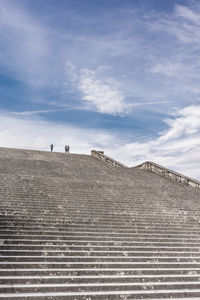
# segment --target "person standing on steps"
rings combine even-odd
[[[52,143],[50,147],[51,152],[52,152],[54,147]]]
[[[70,147],[69,145],[65,145],[65,153],[69,153]]]

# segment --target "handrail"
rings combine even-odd
[[[173,181],[186,185],[200,188],[200,182],[196,180],[179,173],[171,170],[155,163],[150,161],[148,161],[134,167],[136,168],[148,170],[155,173],[159,175],[167,178]]]
[[[148,170],[157,174],[161,176],[169,179],[175,182],[177,182],[181,184],[200,188],[200,181],[191,178],[179,173],[169,169],[150,161],[147,161],[143,163],[134,167],[135,168],[143,169]],[[105,155],[103,151],[91,150],[91,155],[95,158],[102,161],[111,166],[117,167],[128,168],[128,167],[117,161]]]
[[[117,167],[127,168],[126,166],[119,162],[105,155],[103,151],[92,150],[91,153],[92,156],[112,166]]]

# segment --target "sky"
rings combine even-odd
[[[69,143],[72,153],[88,154],[94,149],[103,151],[109,156],[128,166],[134,166],[145,161],[152,161],[200,180],[200,2],[195,0],[32,0],[0,0],[0,147],[11,147],[49,151],[50,144],[54,143],[55,151],[64,152],[64,145]]]

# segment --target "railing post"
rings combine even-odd
[[[127,168],[126,166],[115,160],[109,157],[104,154],[104,151],[100,151],[92,150],[91,153],[92,156],[98,159],[103,161],[107,164],[112,165],[114,167],[120,167]]]

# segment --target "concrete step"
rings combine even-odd
[[[6,298],[8,299],[12,299],[14,298],[18,300],[22,300],[26,299],[31,300],[35,299],[50,300],[54,299],[65,300],[65,299],[72,300],[106,300],[110,299],[113,300],[130,299],[128,300],[151,299],[158,300],[163,299],[167,300],[172,299],[181,300],[187,298],[187,300],[195,300],[200,297],[200,293],[198,289],[195,289],[188,291],[188,289],[184,289],[182,290],[173,290],[169,291],[165,290],[157,292],[158,291],[147,291],[146,293],[143,291],[136,291],[132,290],[128,291],[98,292],[73,292],[69,293],[63,292],[41,293],[33,293],[3,294],[1,295],[2,299]]]
[[[38,276],[104,276],[109,276],[113,275],[117,276],[120,275],[127,276],[125,275],[141,276],[145,275],[156,276],[160,275],[161,276],[168,275],[172,276],[183,275],[200,275],[200,268],[192,267],[188,268],[172,268],[174,267],[168,268],[142,268],[135,269],[137,268],[101,268],[96,269],[88,267],[89,268],[75,268],[77,269],[71,268],[49,268],[51,267],[45,268],[29,268],[1,269],[0,267],[0,272],[1,276],[33,276],[37,275]]]
[[[141,232],[136,226],[134,232],[130,232],[129,229],[126,231],[124,226],[124,232],[119,232],[120,229],[116,227],[109,231],[108,230],[108,234],[105,233],[105,238],[115,238],[119,237],[120,238],[124,237],[128,239],[141,236],[145,238],[154,237],[155,239],[160,237],[163,238],[179,238],[177,237],[186,238],[192,238],[198,241],[199,238],[196,231],[191,230],[186,232],[186,231],[182,233],[180,229],[180,235],[177,228],[173,231],[167,229],[158,231],[160,230],[155,231],[151,229],[151,227],[146,226],[145,230],[145,226]],[[88,237],[92,238],[95,236],[99,237],[104,236],[101,232],[105,229],[101,227],[97,228],[99,225],[94,223],[90,223],[90,227],[96,227],[96,232],[93,230],[87,234],[87,231],[79,232],[79,230],[77,231],[75,227],[70,229],[67,224],[63,226],[63,230],[56,234],[52,231],[47,232],[44,227],[32,234],[27,231],[22,231],[18,230],[13,234],[11,236],[19,235],[23,236],[28,235],[35,236],[37,235],[42,236],[61,236],[65,237],[70,236],[76,237],[77,236]],[[5,235],[10,236],[10,232],[1,230],[0,235],[4,237]],[[55,228],[56,230],[56,225]],[[134,226],[133,229],[134,231]]]
[[[181,247],[186,247],[191,248],[195,247],[199,249],[200,247],[200,242],[178,241],[180,242],[168,241],[145,241],[119,241],[121,240],[115,241],[105,241],[86,240],[82,240],[82,241],[77,239],[71,240],[65,239],[67,240],[61,239],[54,240],[50,239],[40,239],[38,238],[36,239],[29,237],[29,239],[26,239],[22,237],[12,237],[12,239],[7,237],[8,236],[1,236],[0,239],[4,241],[4,244],[18,244],[23,245],[21,244],[28,245],[43,245],[47,244],[52,245],[63,245],[70,246],[70,245],[83,247],[86,246],[94,247],[95,246],[105,246],[109,247],[112,246],[116,247],[119,246],[123,247],[132,246],[132,247],[137,246],[143,247],[147,246],[150,247],[154,246],[159,247],[174,247],[172,248]]]
[[[200,242],[200,237],[196,238],[196,239],[189,236],[187,238],[185,237],[162,237],[158,236],[144,237],[142,235],[128,236],[129,237],[121,236],[114,237],[112,236],[108,236],[108,237],[103,235],[101,236],[85,236],[79,235],[81,236],[75,235],[53,235],[49,234],[44,235],[44,233],[36,234],[30,234],[18,232],[14,234],[10,233],[4,235],[0,233],[0,240],[8,240],[13,239],[28,240],[26,239],[35,240],[44,240],[42,241],[50,240],[55,241],[53,240],[66,241],[80,241],[99,242],[123,242],[127,243],[131,240],[135,243],[139,242],[143,242],[148,243],[146,242],[155,243],[159,242],[166,243],[180,243],[184,242],[186,244],[190,243],[195,244],[199,244]]]
[[[171,282],[143,282],[139,283],[137,282],[105,283],[60,283],[52,284],[54,283],[46,284],[4,284],[0,285],[0,294],[7,293],[33,293],[70,292],[77,292],[77,288],[79,292],[101,292],[110,291],[108,292],[115,291],[139,291],[144,293],[150,291],[156,293],[156,291],[176,290],[180,290],[180,291],[184,289],[195,290],[195,289],[200,291],[200,283],[195,281],[189,282],[191,281],[179,282],[173,281]]]
[[[151,257],[155,257],[178,258],[199,258],[200,256],[200,251],[197,252],[193,251],[188,252],[184,251],[158,251],[157,249],[153,251],[144,250],[142,251],[122,251],[124,250],[118,251],[106,251],[102,250],[96,251],[92,250],[86,251],[88,250],[57,250],[49,250],[45,249],[37,250],[14,249],[14,247],[13,246],[12,250],[6,250],[8,249],[0,250],[0,256],[40,256],[44,255],[48,257],[49,256],[84,256],[89,257],[87,256],[109,257],[134,257],[138,258],[142,257],[146,258]]]
[[[109,227],[111,228],[102,228],[97,224],[95,228],[88,225],[87,226],[83,225],[82,227],[77,226],[73,224],[68,224],[62,227],[56,224],[53,226],[45,226],[39,225],[37,227],[35,223],[33,226],[25,225],[27,224],[21,225],[9,225],[3,224],[5,225],[0,225],[0,232],[16,231],[17,232],[28,232],[33,230],[36,232],[41,232],[45,233],[47,232],[64,234],[65,233],[69,234],[72,233],[78,235],[79,233],[91,235],[99,235],[103,234],[108,235],[120,235],[124,236],[129,235],[140,234],[144,236],[152,235],[153,236],[169,236],[175,235],[180,236],[190,236],[199,237],[199,229],[193,230],[184,230],[173,227],[173,229],[166,228],[160,229],[154,226],[143,227],[138,225],[134,224],[129,228],[126,227],[122,229],[115,228]]]
[[[190,233],[165,232],[155,232],[155,233],[151,231],[149,232],[148,230],[144,231],[132,230],[132,232],[126,231],[122,232],[114,231],[107,231],[109,232],[103,231],[81,231],[74,229],[75,230],[68,228],[67,230],[66,228],[62,230],[56,230],[56,227],[51,230],[43,228],[39,228],[36,230],[31,230],[19,229],[15,228],[15,230],[7,229],[0,229],[0,235],[22,235],[20,236],[28,235],[35,236],[35,235],[47,237],[45,236],[54,236],[81,237],[85,238],[89,237],[93,238],[94,237],[99,237],[103,236],[106,238],[120,238],[124,237],[125,238],[144,237],[149,238],[149,237],[162,238],[173,238],[173,239],[181,237],[182,238],[188,238],[199,239],[199,235],[195,233],[190,232]]]
[[[168,213],[169,209],[167,207],[165,210],[166,202],[160,208],[156,208],[155,211],[149,211],[147,205],[142,208],[142,201],[140,198],[140,203],[138,206],[133,199],[128,203],[124,203],[120,205],[116,200],[107,202],[101,201],[103,200],[97,202],[93,201],[81,201],[81,205],[77,208],[76,203],[73,199],[65,198],[67,197],[61,198],[59,194],[56,200],[56,194],[52,200],[52,198],[48,199],[48,203],[43,201],[42,202],[43,198],[37,198],[37,195],[27,196],[23,198],[21,194],[19,198],[15,198],[15,201],[7,203],[7,198],[1,198],[2,203],[1,205],[2,209],[10,211],[13,209],[19,211],[22,209],[27,209],[33,211],[48,210],[50,214],[56,210],[59,214],[62,210],[72,213],[76,212],[81,214],[91,212],[95,214],[102,215],[106,212],[106,208],[110,209],[107,215],[112,215],[112,213],[121,215],[126,214],[135,217],[141,215],[148,218],[152,218],[157,216],[159,211],[160,215],[158,217],[160,220],[162,215],[166,218],[174,218],[177,216],[181,217],[188,216],[192,213],[198,216],[198,211],[184,207],[174,207],[170,209],[171,214],[169,217]],[[12,196],[16,197],[16,193]],[[163,201],[160,201],[161,206]],[[86,210],[88,206],[89,211]],[[9,194],[12,192],[10,190]],[[144,202],[146,205],[146,200]],[[0,193],[1,196],[1,190]]]
[[[130,238],[139,236],[146,237],[175,238],[189,238],[187,237],[198,239],[199,237],[198,233],[187,233],[168,232],[162,231],[164,232],[152,231],[147,230],[145,231],[134,230],[130,231],[98,231],[92,230],[94,231],[89,231],[82,229],[82,231],[76,231],[72,229],[61,228],[58,230],[55,228],[50,227],[48,228],[43,227],[33,228],[30,227],[28,228],[22,226],[14,229],[14,227],[8,227],[4,229],[0,229],[0,234],[5,234],[3,235],[10,234],[14,235],[17,234],[21,234],[19,235],[27,234],[36,235],[34,234],[43,235],[53,235],[76,236],[83,236],[87,237],[89,236],[94,237],[92,236],[119,237],[126,237]]]
[[[40,283],[44,284],[57,283],[77,283],[75,284],[84,283],[127,283],[137,283],[141,284],[144,282],[162,282],[166,283],[173,282],[181,283],[190,282],[195,282],[199,283],[199,274],[193,275],[182,275],[180,274],[172,275],[123,275],[117,274],[119,275],[107,275],[99,276],[95,275],[75,276],[51,276],[53,275],[45,276],[40,275],[30,276],[0,276],[0,284],[36,284]]]
[[[37,263],[44,262],[54,262],[52,263],[61,262],[66,263],[75,262],[80,263],[91,262],[95,263],[96,262],[102,262],[102,263],[106,262],[110,263],[111,262],[116,262],[120,263],[129,262],[130,264],[134,262],[139,263],[137,262],[158,263],[164,262],[169,263],[173,262],[176,263],[184,263],[182,262],[190,263],[188,262],[195,263],[199,263],[200,261],[200,256],[198,257],[167,257],[151,256],[145,257],[147,256],[138,256],[140,257],[132,256],[115,256],[117,257],[111,256],[71,256],[73,255],[67,256],[68,255],[52,256],[43,255],[37,256],[11,256],[7,255],[5,256],[0,256],[0,262],[39,262]]]
[[[119,220],[113,220],[111,219],[107,221],[100,218],[96,218],[90,217],[80,219],[77,215],[76,217],[69,216],[62,218],[57,217],[51,218],[48,216],[43,215],[39,216],[38,217],[38,213],[35,218],[32,214],[31,217],[31,221],[27,216],[27,219],[22,218],[17,221],[18,225],[22,223],[27,225],[33,223],[33,224],[37,223],[39,226],[39,224],[43,224],[54,225],[56,222],[58,225],[58,220],[60,220],[60,224],[73,222],[73,224],[79,224],[79,226],[86,224],[98,224],[98,223],[103,227],[110,227],[108,226],[120,228],[123,227],[128,227],[130,228],[132,223],[133,224],[140,225],[144,227],[153,225],[158,227],[159,228],[163,228],[172,227],[170,228],[178,227],[178,228],[182,227],[182,229],[191,229],[191,230],[200,228],[199,227],[199,225],[195,226],[189,223],[187,224],[179,222],[179,223],[172,221],[168,224],[165,222],[161,223],[157,222],[150,222],[148,221],[146,222],[142,220],[140,221],[132,219],[133,220],[126,219],[125,218],[123,222]],[[4,225],[10,223],[10,225],[13,224],[13,217],[18,218],[20,217],[15,214],[12,215],[14,216],[0,216],[0,220]]]
[[[194,216],[198,217],[199,213],[196,211],[185,209],[179,210],[174,208],[170,210],[171,216],[168,215],[170,209],[159,209],[155,208],[154,213],[153,211],[149,211],[150,207],[142,208],[141,210],[141,204],[139,209],[134,204],[133,208],[131,205],[121,206],[120,205],[116,206],[117,202],[108,204],[104,203],[103,202],[101,206],[93,201],[88,202],[83,204],[77,209],[76,202],[74,202],[73,206],[64,204],[64,202],[54,200],[52,204],[41,205],[41,199],[35,200],[35,198],[28,201],[27,202],[27,198],[23,200],[18,198],[16,205],[15,203],[9,205],[2,205],[2,209],[11,213],[14,209],[16,213],[20,214],[21,211],[36,212],[46,211],[50,215],[54,215],[55,211],[59,214],[63,216],[62,211],[66,213],[73,214],[77,213],[81,217],[82,215],[91,213],[95,216],[104,216],[107,210],[109,210],[108,216],[112,217],[114,215],[120,215],[122,219],[124,215],[128,215],[131,217],[136,218],[143,215],[143,218],[151,220],[152,219],[156,219],[156,215],[158,220],[162,221],[162,217],[166,219],[166,220],[175,219],[178,217],[181,219],[186,218],[191,218]],[[69,199],[65,199],[65,203],[69,201]],[[3,200],[0,201],[7,201],[7,199]],[[33,205],[34,200],[35,204]],[[117,200],[120,201],[121,199]]]
[[[15,249],[30,250],[50,250],[54,249],[54,250],[79,251],[133,251],[142,251],[140,252],[147,251],[168,251],[172,253],[175,252],[183,252],[188,251],[192,253],[195,252],[199,251],[199,247],[175,246],[169,247],[171,246],[151,246],[147,245],[142,247],[137,245],[131,246],[116,245],[108,246],[102,245],[98,246],[89,244],[86,246],[74,245],[58,244],[60,243],[56,244],[47,243],[43,245],[33,244],[23,244],[23,242],[20,244],[11,244],[13,243],[8,244],[7,241],[4,241],[4,245],[0,245],[0,250],[11,250]]]
[[[83,219],[85,216],[89,217],[98,218],[102,220],[109,221],[111,220],[117,222],[117,221],[126,222],[126,218],[127,216],[132,220],[139,223],[145,223],[152,222],[156,224],[165,224],[173,222],[175,224],[185,224],[186,219],[190,221],[190,225],[197,225],[195,220],[189,215],[184,215],[184,216],[176,214],[168,216],[161,212],[159,218],[154,215],[148,214],[148,215],[141,212],[136,213],[138,214],[133,214],[129,212],[119,213],[115,211],[117,210],[110,211],[110,214],[106,214],[106,209],[100,213],[94,211],[82,211],[76,212],[76,208],[72,211],[66,208],[62,208],[62,211],[55,208],[51,210],[48,208],[43,208],[45,207],[34,209],[36,208],[30,209],[27,204],[27,209],[23,203],[23,208],[18,208],[14,207],[5,209],[6,213],[0,213],[0,218],[4,217],[9,218],[6,216],[12,215],[14,211],[15,216],[20,216],[26,214],[24,213],[32,214],[32,217],[38,217],[38,214],[42,216],[42,215],[49,218],[53,220],[55,215],[62,218],[66,217]],[[92,206],[88,205],[88,210]],[[177,221],[178,216],[180,220]],[[84,207],[87,208],[87,206]]]
[[[200,262],[159,262],[155,261],[145,262],[146,261],[140,262],[122,262],[124,261],[116,262],[107,261],[103,262],[102,261],[96,262],[71,262],[73,261],[67,262],[54,262],[56,261],[50,262],[45,261],[43,262],[39,261],[33,262],[9,262],[0,262],[0,269],[15,269],[19,268],[22,269],[31,268],[40,269],[45,268],[49,268],[53,269],[53,268],[76,269],[80,269],[78,268],[85,269],[92,268],[99,269],[103,268],[120,269],[141,269],[172,268],[179,269],[184,268],[188,268],[189,271],[191,267],[192,268],[200,268]]]
[[[158,226],[150,225],[146,226],[141,226],[137,224],[133,224],[129,226],[107,226],[100,224],[92,222],[85,224],[80,225],[74,224],[68,221],[63,224],[61,223],[53,223],[48,225],[44,224],[33,223],[33,226],[37,226],[39,232],[45,232],[46,229],[58,230],[62,232],[62,231],[73,232],[71,233],[83,231],[93,233],[97,232],[97,234],[103,231],[108,233],[119,234],[117,233],[132,234],[150,234],[155,235],[153,234],[160,235],[164,234],[167,235],[177,235],[182,234],[187,236],[198,235],[199,229],[195,228],[184,229],[180,226],[173,226],[167,227],[169,226],[158,228]],[[4,225],[0,225],[1,229],[5,228],[15,227],[19,233],[24,224],[24,229],[32,227],[30,222],[19,221],[18,226],[13,223],[4,223]],[[90,228],[93,227],[93,229]]]

